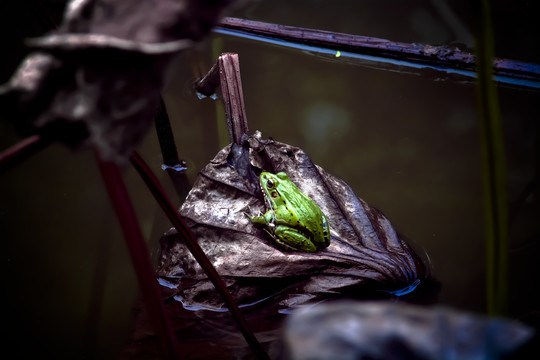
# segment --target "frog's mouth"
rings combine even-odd
[[[261,187],[261,190],[263,194],[264,200],[265,201],[268,208],[270,209],[274,208],[272,206],[272,203],[267,193],[264,188]]]
[[[266,203],[267,208],[273,210],[273,205],[265,189],[261,186],[260,185],[261,191],[262,191],[264,200]],[[270,223],[267,224],[268,227],[272,229],[272,233],[274,231],[275,225],[275,211],[272,211],[272,215],[273,215]]]

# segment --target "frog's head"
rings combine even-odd
[[[260,185],[266,201],[271,208],[275,208],[284,203],[283,192],[287,191],[288,188],[291,183],[286,173],[281,172],[274,174],[267,172],[262,172],[260,175]]]

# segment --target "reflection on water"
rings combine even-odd
[[[344,136],[350,126],[351,117],[346,109],[342,107],[338,107],[337,104],[321,101],[312,104],[305,108],[303,116],[298,120],[299,124],[302,128],[310,129],[310,132],[304,134],[304,141],[308,142],[311,149],[315,150],[312,156],[322,155],[331,151],[329,145]]]
[[[329,52],[326,59],[288,48],[217,34],[200,48],[208,70],[215,60],[210,53],[212,39],[222,39],[222,51],[239,52],[249,130],[261,130],[264,136],[300,147],[329,172],[347,181],[364,201],[383,210],[395,227],[430,257],[435,273],[442,283],[439,303],[463,310],[485,312],[485,282],[481,171],[474,84],[449,76],[447,82],[435,81],[442,73],[412,70],[422,76],[409,76],[410,64],[392,64],[392,71],[375,59],[348,62],[350,54]],[[35,355],[58,358],[78,358],[93,351],[97,358],[114,358],[126,342],[131,322],[133,305],[138,297],[136,281],[125,246],[91,152],[73,152],[55,145],[0,177],[0,236],[3,240],[4,292],[8,303],[7,340],[24,357]],[[540,207],[537,186],[526,192],[538,172],[538,115],[539,90],[501,87],[499,91],[507,151],[509,196],[512,207],[510,317],[517,317],[538,309],[540,294],[535,284],[540,272],[538,230]],[[261,1],[249,9],[255,20],[327,29],[410,42],[423,42],[423,35],[415,33],[418,16],[409,18],[413,10],[421,8],[443,27],[447,26],[426,4],[385,1],[374,4],[356,1],[327,5],[321,13],[304,2]],[[191,181],[219,149],[215,100],[198,98],[191,90],[190,61],[181,58],[164,94],[181,156],[190,165],[187,174]],[[192,310],[184,322],[185,331],[180,334],[194,356],[203,343],[217,355],[220,349],[211,343],[218,336],[243,349],[245,344],[226,313],[205,322]],[[128,168],[125,176],[143,231],[155,256],[159,237],[171,227],[134,171]],[[261,303],[247,310],[249,319],[262,338],[277,338],[283,313],[265,313]],[[166,172],[162,171],[159,145],[151,132],[140,151],[173,195]],[[500,57],[525,59],[523,47],[531,46],[538,34],[532,30],[525,41],[501,49]],[[0,121],[0,144],[3,149],[18,139],[6,121]],[[92,283],[98,267],[107,269],[102,291],[95,292]],[[498,21],[500,35],[519,30],[512,22]],[[108,255],[105,259],[98,251],[100,240],[106,239]],[[465,1],[464,8],[454,8],[465,22],[470,20]],[[400,11],[387,12],[389,3]],[[451,36],[452,31],[442,31],[440,36]],[[457,40],[444,38],[439,43]],[[231,14],[242,18],[246,13]]]
[[[183,358],[192,359],[253,359],[253,353],[228,312],[219,312],[200,309],[196,310],[187,310],[180,306],[178,302],[168,303],[170,312],[173,316],[175,331],[181,346]],[[286,315],[276,312],[273,306],[257,304],[252,307],[241,310],[258,340],[269,355],[274,359],[279,358],[281,351],[281,343],[280,339],[283,325]],[[128,344],[123,350],[121,358],[130,359],[134,358],[151,359],[160,359],[156,352],[159,346],[148,323],[146,313],[142,307],[137,307],[138,313],[136,317],[137,323]]]
[[[185,165],[186,164],[180,164],[172,166],[162,164],[161,167],[162,170],[172,170],[178,172],[183,172],[188,169],[187,168]]]

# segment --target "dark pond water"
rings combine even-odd
[[[181,156],[187,161],[190,181],[227,141],[221,105],[210,99],[199,100],[191,88],[194,57],[208,70],[220,52],[239,53],[249,129],[304,149],[318,165],[348,182],[362,199],[382,210],[399,231],[411,239],[418,251],[428,254],[435,274],[443,283],[438,302],[458,309],[486,313],[485,254],[482,195],[482,170],[474,84],[467,80],[429,71],[411,73],[405,68],[380,69],[368,63],[351,63],[345,58],[322,57],[301,51],[215,33],[190,56],[182,56],[164,94]],[[6,326],[17,359],[37,354],[56,357],[114,358],[123,347],[134,319],[133,309],[140,295],[127,251],[91,150],[75,153],[55,144],[0,177],[0,235],[2,241],[3,297],[8,300]],[[230,15],[257,20],[379,37],[398,41],[433,44],[458,43],[472,46],[473,10],[466,1],[259,1]],[[537,186],[515,205],[539,171],[539,90],[505,86],[498,88],[506,145],[509,204],[515,211],[510,230],[509,317],[520,317],[538,309],[540,294],[536,285],[540,269],[537,255],[540,250],[540,207]],[[539,63],[539,25],[533,21],[540,13],[538,6],[527,1],[495,2],[497,56]],[[134,170],[128,167],[124,173],[145,236],[155,258],[160,235],[170,227]],[[20,39],[45,33],[38,8],[20,8],[1,12],[22,19],[9,42],[15,54],[2,60],[2,83],[22,56]],[[167,176],[160,171],[161,159],[155,133],[149,133],[140,151],[173,195]],[[0,143],[2,150],[19,139],[8,123],[0,121]],[[61,9],[62,1],[42,1],[53,9]]]

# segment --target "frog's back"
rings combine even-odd
[[[317,242],[328,242],[324,238],[330,235],[325,236],[325,234],[329,234],[327,220],[319,206],[310,198],[300,191],[298,191],[292,194],[287,194],[287,200],[295,210],[295,215],[298,220],[298,226],[302,228],[307,229],[312,232]]]

